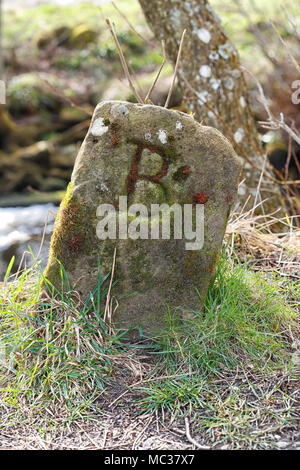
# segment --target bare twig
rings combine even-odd
[[[265,169],[267,158],[267,154],[265,154],[265,156],[262,170],[260,176],[256,191],[255,197],[252,210],[252,216],[254,216],[254,212],[256,207],[258,197],[260,190]]]
[[[297,71],[300,73],[300,66],[294,57],[291,53],[286,43],[283,39],[274,23],[271,20],[271,24],[276,34],[281,42],[285,48],[289,56]]]
[[[151,416],[147,419],[146,425],[145,425],[142,430],[138,435],[134,441],[132,446],[132,450],[136,450],[136,448],[138,444],[143,436],[145,432],[154,418],[155,417]]]
[[[300,163],[298,159],[294,149],[292,149],[292,155],[294,160],[294,164],[295,162],[299,175],[300,173]],[[300,181],[297,182],[300,183]]]
[[[225,130],[227,131],[231,141],[235,145],[239,152],[251,166],[260,172],[263,170],[257,166],[249,157],[247,153],[241,145],[235,141],[234,136],[229,126],[220,115],[216,112],[212,106],[211,106],[206,102],[202,100],[202,102],[214,115],[222,124],[223,125]],[[201,100],[197,92],[188,81],[184,75],[183,73],[180,74],[189,89],[196,97],[196,99]],[[265,173],[265,176],[272,181],[277,183],[277,180],[269,175]]]
[[[292,155],[292,140],[291,136],[289,136],[288,143],[288,152],[287,159],[285,165],[285,177],[286,181],[288,179],[289,171],[289,167]]]
[[[265,95],[262,87],[260,83],[253,73],[245,67],[243,66],[240,67],[244,70],[252,77],[256,84],[260,95],[260,101],[261,101],[268,116],[268,119],[272,121],[274,118],[274,117],[270,109],[268,101]]]
[[[260,95],[260,100],[263,105],[266,112],[268,116],[268,121],[260,121],[259,124],[261,124],[263,128],[274,130],[278,129],[282,129],[286,131],[293,139],[296,142],[300,145],[300,136],[289,126],[285,122],[283,113],[280,113],[280,119],[277,119],[273,114],[270,109],[267,98],[265,96],[263,89],[261,85],[255,76],[245,67],[241,67],[250,74],[255,81],[259,91]]]
[[[141,97],[137,91],[135,87],[131,78],[125,58],[122,51],[116,34],[113,29],[109,19],[105,19],[111,34],[115,42],[119,55],[122,66],[126,77],[128,81],[129,86],[138,102],[142,104],[144,103]]]
[[[74,107],[85,113],[90,116],[94,115],[93,114],[91,111],[80,106],[75,103],[69,98],[65,96],[65,94],[52,85],[48,80],[44,78],[39,75],[39,79],[45,83],[51,90],[51,91],[69,104],[73,107]]]
[[[144,41],[150,45],[151,47],[155,47],[156,46],[155,42],[143,37],[136,29],[128,19],[124,13],[118,8],[114,1],[110,2],[119,14],[133,31]]]
[[[264,121],[260,121],[259,124],[264,128],[271,130],[281,129],[285,131],[287,134],[291,136],[294,141],[299,145],[300,145],[300,136],[289,126],[288,126],[284,120],[284,116],[283,113],[280,113],[280,119],[276,119],[274,116],[272,120]]]
[[[166,62],[165,42],[163,39],[162,41],[163,59],[163,61],[158,71],[153,83],[150,88],[145,98],[145,103],[147,103],[150,98],[151,94],[153,91],[160,75],[163,68]]]
[[[210,450],[210,447],[208,446],[202,445],[200,444],[191,436],[190,431],[189,421],[188,417],[185,417],[185,428],[186,436],[189,442],[191,443],[199,449],[204,450]]]
[[[184,38],[186,33],[186,29],[185,29],[182,34],[179,47],[177,58],[174,71],[173,77],[171,85],[167,98],[166,102],[164,107],[167,108],[169,104],[170,100],[173,90],[177,73],[180,60],[183,46]]]
[[[101,448],[102,447],[103,450],[105,447],[106,442],[107,438],[108,430],[106,426],[104,430],[104,435],[102,444]]]
[[[110,293],[111,295],[111,290],[114,274],[116,259],[116,248],[115,246],[114,252],[112,268],[109,286],[106,299],[106,303],[103,320],[106,321],[108,321],[109,324],[111,324],[112,316],[112,305],[111,298]]]
[[[277,66],[278,62],[275,57],[270,54],[268,50],[268,43],[265,38],[260,29],[251,19],[248,9],[244,7],[243,3],[239,0],[233,0],[237,7],[237,11],[245,18],[246,18],[249,24],[248,28],[255,37],[262,52],[267,59],[275,66]],[[263,13],[258,11],[256,12],[260,15]],[[254,11],[256,10],[256,6],[253,5]]]

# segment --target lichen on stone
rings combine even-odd
[[[199,29],[194,30],[194,32],[198,37],[200,40],[206,44],[207,44],[210,42],[211,38],[211,34],[207,29],[203,28],[199,28]]]
[[[109,128],[104,122],[104,119],[100,117],[101,118],[97,118],[93,123],[91,129],[91,134],[94,136],[101,136],[107,132]]]
[[[231,145],[216,130],[201,125],[188,115],[157,106],[108,101],[100,103],[95,109],[92,124],[77,156],[71,182],[58,214],[51,242],[51,248],[48,266],[45,274],[56,287],[60,288],[61,280],[59,260],[65,268],[70,283],[84,302],[98,282],[98,261],[101,260],[102,277],[110,272],[115,246],[117,250],[117,260],[115,272],[116,286],[113,294],[116,299],[136,291],[136,294],[120,302],[115,314],[115,322],[122,328],[141,326],[145,332],[151,334],[162,326],[164,321],[163,301],[174,307],[182,305],[185,311],[201,308],[195,286],[204,298],[213,279],[225,229],[231,198],[236,193],[239,165]],[[128,204],[142,203],[149,211],[152,204],[178,205],[183,208],[185,204],[191,204],[191,211],[199,208],[198,204],[203,205],[205,212],[203,249],[190,252],[184,248],[186,239],[174,239],[174,223],[170,228],[171,239],[131,239],[125,236],[114,239],[98,239],[96,231],[98,222],[97,209],[101,204],[109,204],[118,215],[121,211],[120,195],[127,198]],[[102,138],[94,142],[93,135],[95,122],[102,129],[107,128]],[[139,224],[139,218],[128,210],[129,222]],[[165,218],[161,213],[158,220],[161,225]],[[210,99],[207,91],[203,99]],[[123,114],[118,111],[126,109],[128,113]]]
[[[211,67],[207,65],[202,65],[199,70],[200,75],[204,78],[208,78],[210,77],[212,72],[211,71]]]
[[[167,142],[167,134],[165,130],[161,129],[159,129],[158,133],[158,137],[159,141],[163,144],[166,144]]]

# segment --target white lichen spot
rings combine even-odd
[[[221,80],[219,79],[215,79],[217,78],[212,77],[209,82],[214,91],[217,91],[221,84]]]
[[[178,130],[182,130],[183,125],[182,124],[180,121],[177,121],[176,124],[176,129]]]
[[[217,14],[216,14],[212,8],[209,4],[206,4],[206,8],[208,12],[209,11],[214,18],[218,23],[221,23],[221,21]]]
[[[246,101],[244,97],[245,96],[241,96],[239,100],[240,104],[241,107],[244,108],[246,107]]]
[[[166,131],[165,131],[161,129],[158,132],[158,137],[159,141],[163,144],[166,144],[167,142],[167,135]]]
[[[221,45],[218,47],[218,51],[219,55],[221,55],[224,59],[228,59],[230,54],[233,50],[233,48],[231,44],[227,41],[225,44]]]
[[[219,46],[219,54],[222,58],[223,56],[223,59],[228,59],[229,57],[229,56],[225,50],[221,49],[220,50],[221,46]]]
[[[246,187],[245,183],[241,184],[240,184],[238,188],[238,195],[243,196],[246,194]]]
[[[268,131],[267,133],[262,136],[261,137],[261,141],[265,143],[274,143],[276,140],[276,131]]]
[[[193,7],[189,2],[185,2],[185,8],[189,15],[192,16],[193,16],[195,12],[194,11]]]
[[[205,78],[209,78],[211,75],[211,68],[207,65],[202,65],[200,68],[199,72],[202,77]]]
[[[180,10],[173,8],[175,9],[170,10],[169,15],[171,23],[177,27],[179,27],[181,22],[181,14]]]
[[[111,108],[110,112],[114,117],[123,116],[123,117],[129,114],[129,111],[127,107],[123,104],[114,104]]]
[[[200,40],[206,44],[208,44],[210,42],[211,38],[211,34],[208,30],[204,28],[199,28],[201,29],[197,29],[194,31],[196,35],[197,35]]]
[[[215,114],[210,110],[209,110],[207,114],[210,119],[215,120],[216,118]]]
[[[202,9],[201,5],[197,6],[196,7],[195,2],[189,2],[185,1],[181,3],[183,3],[185,8],[189,15],[189,16],[194,17],[196,13],[197,13],[201,14],[202,10]]]
[[[242,140],[244,136],[244,130],[242,128],[238,128],[234,135],[234,138],[237,143],[240,143]]]
[[[233,94],[234,93],[230,92],[228,94],[228,99],[231,100],[233,99]]]
[[[217,60],[219,59],[219,55],[216,51],[212,51],[209,55],[209,59],[213,61]]]
[[[151,139],[152,137],[150,132],[146,133],[145,133],[144,137],[146,141],[151,141]]]
[[[102,182],[100,184],[100,190],[103,192],[108,191],[108,188],[106,184]]]
[[[91,134],[94,136],[100,136],[107,132],[109,127],[104,124],[104,120],[101,116],[101,118],[97,118],[94,122],[91,128]]]
[[[226,77],[224,80],[224,85],[226,89],[231,90],[234,88],[234,80],[230,77]]]
[[[211,98],[211,95],[206,91],[202,91],[204,92],[198,92],[197,95],[199,99],[198,102],[198,104],[203,105],[207,100],[208,102]]]
[[[232,72],[232,76],[235,78],[239,78],[241,75],[241,74],[240,70],[236,69],[235,68]]]

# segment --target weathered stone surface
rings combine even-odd
[[[196,291],[204,301],[209,285],[214,277],[230,208],[235,199],[240,167],[238,160],[229,142],[215,129],[202,126],[189,115],[155,106],[134,104],[125,102],[102,102],[96,107],[90,128],[78,154],[67,194],[61,205],[55,226],[51,244],[49,263],[45,274],[55,285],[60,286],[59,269],[55,259],[59,259],[67,271],[71,284],[85,299],[97,282],[98,257],[100,257],[103,276],[111,270],[114,248],[118,247],[115,278],[118,282],[113,293],[116,299],[132,292],[138,293],[121,301],[115,315],[115,320],[118,325],[126,327],[140,325],[144,332],[153,334],[164,325],[165,308],[163,302],[173,307],[182,307],[182,311],[201,308],[201,301]],[[118,213],[119,196],[128,196],[128,207],[134,203],[143,203],[150,209],[150,204],[193,204],[194,212],[197,204],[204,204],[204,244],[201,250],[186,250],[186,239],[154,240],[133,239],[99,240],[96,234],[96,227],[101,218],[96,216],[97,206],[105,203],[112,204]]]

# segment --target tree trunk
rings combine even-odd
[[[147,21],[157,39],[165,40],[167,54],[170,61],[174,64],[177,58],[180,40],[183,30],[187,30],[178,72],[178,83],[183,96],[191,98],[186,100],[189,109],[194,112],[195,118],[204,124],[219,129],[231,142],[237,153],[242,158],[243,168],[242,179],[245,179],[246,185],[240,185],[240,201],[244,201],[249,193],[255,196],[258,183],[264,163],[263,151],[250,107],[247,87],[240,66],[238,52],[222,28],[220,21],[206,0],[139,0]],[[282,203],[279,186],[274,185],[274,177],[267,162],[263,183],[260,188],[260,198],[271,198],[265,206],[269,210],[277,209]]]

